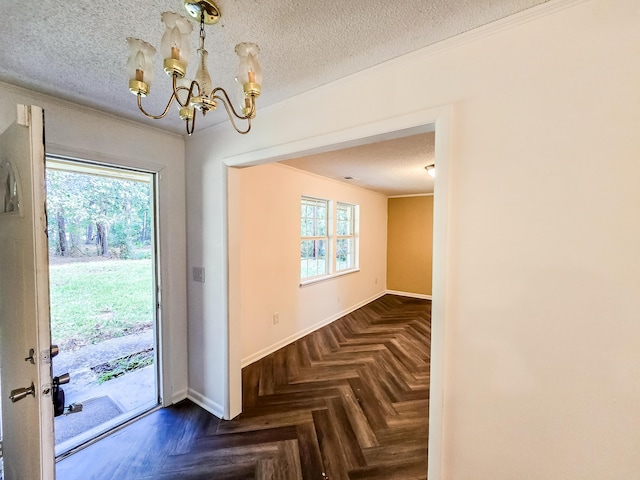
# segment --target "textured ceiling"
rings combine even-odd
[[[284,161],[280,163],[340,181],[382,193],[389,196],[432,193],[434,185],[433,178],[426,173],[425,166],[434,162],[435,132],[426,133],[353,147]],[[347,180],[343,177],[353,177]]]
[[[547,0],[403,0],[396,2],[376,0],[216,0],[222,14],[221,22],[206,28],[210,70],[214,84],[234,91],[237,62],[233,47],[241,41],[253,41],[262,47],[260,59],[264,74],[262,94],[257,104],[260,108],[366,68],[539,4]],[[184,133],[184,125],[173,111],[163,120],[146,120],[137,110],[135,98],[128,90],[128,79],[125,72],[128,49],[125,39],[130,36],[141,38],[158,47],[163,30],[159,15],[165,11],[184,12],[181,0],[110,0],[106,2],[45,0],[34,1],[0,0],[0,16],[3,20],[0,32],[0,80],[143,122],[174,132]],[[170,79],[163,73],[160,59],[156,58],[155,81],[144,105],[152,114],[161,112],[169,95]],[[227,119],[222,111],[208,114],[204,124],[210,125]],[[197,49],[197,36],[195,31],[192,35],[192,53]],[[195,64],[190,64],[188,76],[194,76]]]
[[[223,15],[219,24],[206,27],[209,67],[214,85],[224,87],[234,96],[237,61],[233,48],[241,41],[256,42],[261,48],[260,61],[263,72],[262,94],[258,101],[258,116],[261,108],[367,68],[540,4],[548,0],[403,0],[395,2],[375,0],[215,0]],[[178,118],[176,108],[163,120],[150,120],[139,114],[135,97],[129,91],[125,67],[129,52],[125,39],[130,36],[143,39],[158,47],[164,29],[159,16],[164,11],[184,12],[182,0],[110,0],[105,2],[45,0],[0,0],[0,43],[0,80],[177,133],[184,134],[184,123]],[[325,175],[335,177],[350,175],[360,180],[351,182],[391,194],[423,193],[433,188],[426,183],[424,191],[417,186],[425,181],[423,151],[419,150],[411,163],[408,157],[415,144],[402,145],[399,139],[393,143],[393,156],[385,143],[375,143],[363,153],[355,148],[336,162],[337,152],[313,160],[303,159],[299,162],[319,172],[321,162],[332,166],[321,167]],[[162,113],[169,96],[170,80],[162,70],[162,60],[156,57],[154,83],[144,105],[149,113]],[[383,185],[373,178],[373,172],[388,179],[405,178],[412,162],[415,177],[402,190],[400,181]],[[223,110],[198,118],[197,129],[227,120]],[[197,34],[191,35],[192,53],[197,49]],[[194,77],[195,64],[188,66],[187,77]],[[362,166],[376,162],[369,173]]]

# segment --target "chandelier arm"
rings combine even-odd
[[[190,98],[190,89],[186,87],[177,87],[175,95],[176,97],[176,101],[181,105],[179,106],[184,107],[188,105]],[[181,101],[178,92],[185,90],[188,92],[186,101],[184,102]]]
[[[254,95],[250,95],[249,97],[251,101],[251,107],[249,111],[246,115],[246,118],[251,119],[255,117],[256,113],[256,98]]]
[[[226,91],[221,87],[216,87],[211,93],[211,98],[217,98],[221,100],[225,103],[225,107],[228,105],[232,112],[235,117],[241,120],[249,120],[254,117],[256,112],[255,101],[254,97],[250,95],[251,101],[251,109],[246,116],[240,115],[237,113]],[[222,98],[216,95],[217,92],[222,92],[222,93],[226,99],[226,101]],[[229,114],[230,119],[232,114]],[[227,109],[228,113],[229,111],[228,107]]]
[[[187,98],[186,103],[182,102],[179,97],[178,92],[184,89],[185,89],[189,90],[185,87],[179,86],[177,84],[177,77],[174,73],[174,75],[172,75],[173,90],[176,100],[181,107],[185,107],[188,103],[189,99],[189,95]]]
[[[142,106],[141,95],[137,94],[137,101],[139,109],[144,115],[150,118],[155,119],[160,119],[165,117],[169,111],[171,105],[175,97],[176,99],[175,91],[170,98],[168,103],[163,113],[159,115],[152,115],[147,113]]]
[[[188,118],[186,119],[185,120],[186,129],[188,137],[189,136],[191,136],[195,129],[195,123],[196,115],[194,111],[194,114],[192,118],[191,119],[191,128],[189,128],[189,123],[190,123]]]
[[[195,96],[194,92],[196,86],[197,88],[198,97],[200,94],[200,85],[194,79],[191,83],[189,87],[182,86],[178,86],[175,74],[173,78],[173,83],[174,93],[176,100],[180,105],[181,107],[185,107],[189,105],[191,98]],[[187,97],[184,103],[180,100],[178,93],[184,90],[188,92]]]
[[[250,118],[238,116],[233,107],[228,101],[228,96],[226,100],[222,97],[213,94],[211,98],[220,100],[224,106],[232,125],[237,132],[241,134],[247,134],[251,129],[251,120]],[[247,120],[247,130],[240,130],[236,124],[234,118],[234,116],[241,120]]]

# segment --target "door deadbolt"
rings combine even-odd
[[[29,351],[29,356],[25,358],[25,361],[29,361],[31,364],[35,364],[35,359],[34,357],[35,351],[32,347]]]
[[[35,389],[33,381],[29,387],[16,389],[11,391],[10,398],[13,403],[17,402],[17,401],[21,400],[29,395],[35,396]]]

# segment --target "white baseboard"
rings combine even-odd
[[[175,404],[187,398],[188,398],[188,390],[185,388],[173,393],[171,397],[171,404]]]
[[[385,294],[389,294],[414,298],[432,300],[432,296],[431,295],[427,295],[414,293],[397,291],[393,290],[387,290]]]
[[[388,293],[383,291],[349,308],[335,314],[319,322],[280,341],[246,358],[242,359],[241,366],[243,368],[286,346],[303,337],[319,329],[377,299]]]
[[[189,387],[187,398],[193,402],[217,417],[222,419],[224,414],[224,410],[222,406],[211,400],[200,393],[190,388]]]

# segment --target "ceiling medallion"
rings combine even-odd
[[[185,9],[191,18],[200,22],[201,14],[204,13],[204,23],[208,25],[217,23],[221,16],[220,10],[218,8],[212,1],[206,0],[185,0],[184,3]]]
[[[240,43],[234,49],[240,60],[236,79],[241,99],[238,113],[225,90],[220,87],[212,87],[211,78],[206,65],[208,53],[204,46],[205,36],[204,26],[218,22],[222,13],[211,0],[185,0],[184,5],[189,17],[198,21],[200,26],[198,56],[198,65],[194,80],[187,80],[185,76],[190,54],[189,36],[193,30],[193,24],[184,16],[171,12],[162,12],[161,19],[167,29],[161,39],[160,50],[164,60],[164,71],[173,79],[173,91],[165,109],[160,115],[152,115],[146,112],[142,105],[142,97],[148,96],[153,78],[153,59],[157,50],[145,41],[133,37],[126,38],[131,50],[127,65],[130,91],[137,96],[138,108],[148,118],[159,119],[166,116],[174,100],[178,103],[180,118],[185,121],[187,134],[191,135],[195,129],[196,109],[204,116],[210,110],[214,110],[221,101],[234,128],[241,134],[249,133],[251,126],[251,120],[256,116],[256,99],[260,95],[262,79],[261,71],[257,58],[259,47],[253,43]],[[243,130],[237,126],[235,120],[246,121],[246,126]]]

